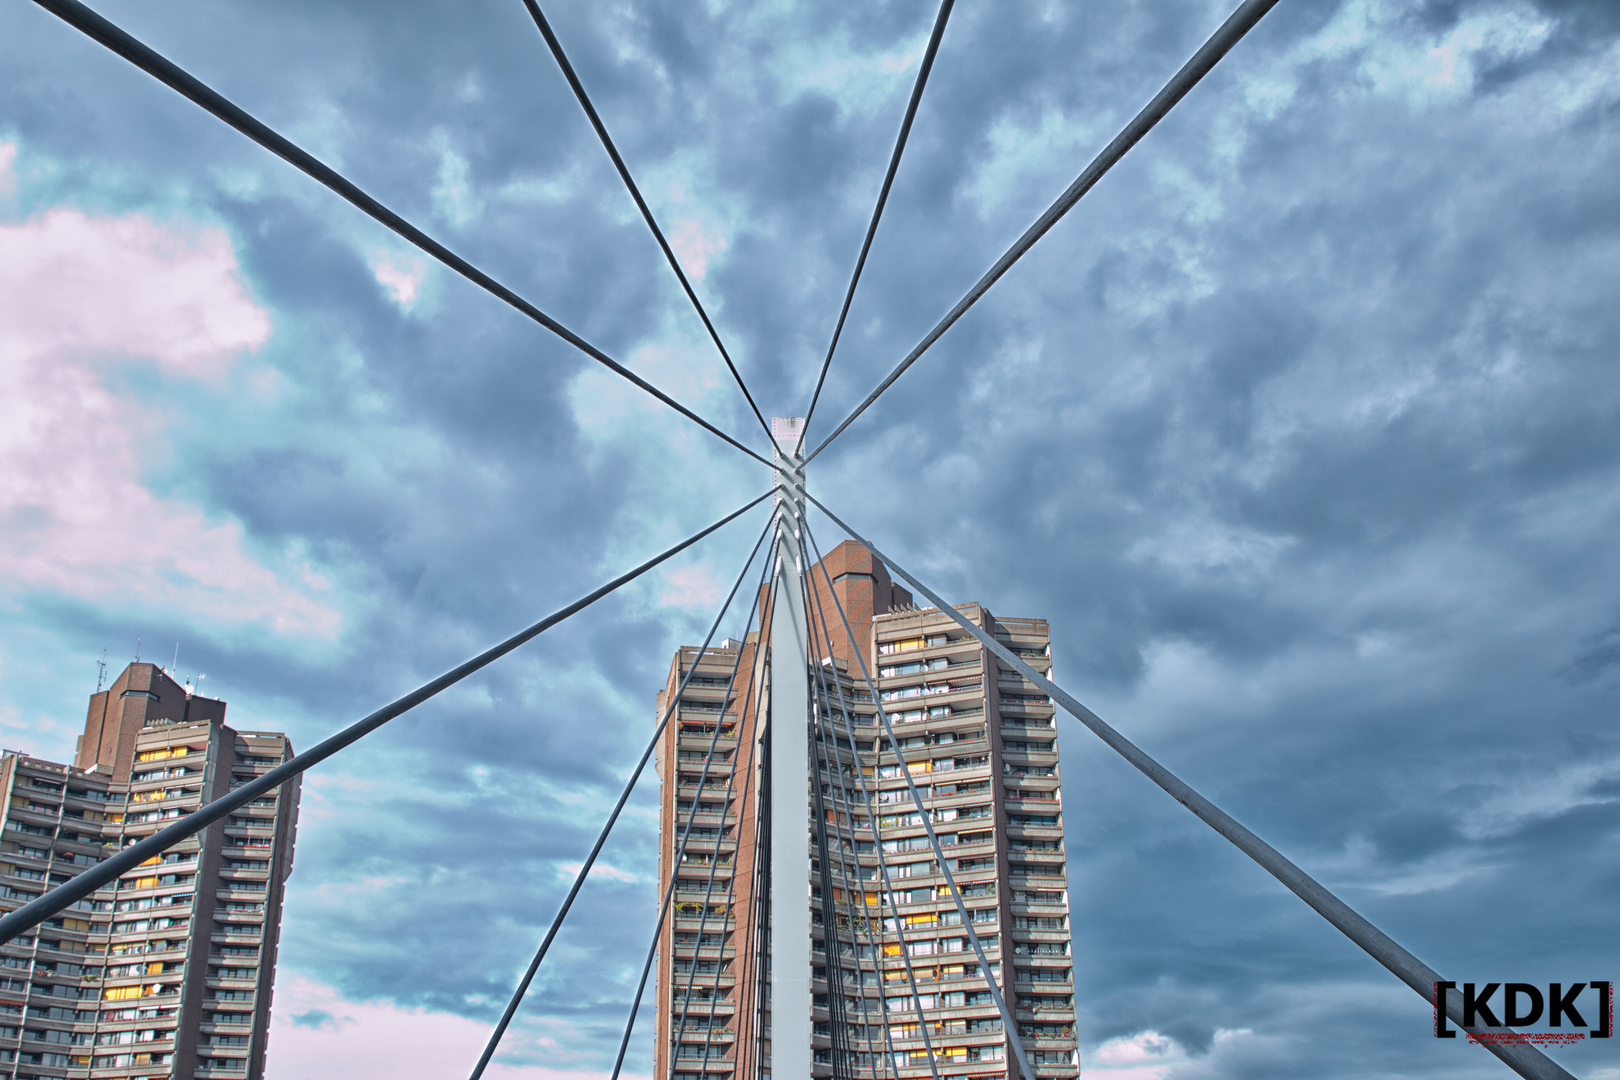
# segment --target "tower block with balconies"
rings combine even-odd
[[[771,1074],[772,1029],[809,1020],[811,1076],[1000,1079],[1017,1075],[1002,1018],[985,985],[994,978],[1012,1012],[1037,1078],[1077,1077],[1073,975],[1059,766],[1053,704],[939,610],[918,608],[861,546],[844,542],[808,570],[811,774],[805,786],[811,857],[797,883],[771,882],[769,796],[754,796],[769,780],[770,742],[790,732],[769,699],[772,666],[801,661],[750,640],[678,652],[658,701],[661,716],[685,673],[695,669],[659,751],[661,887],[676,879],[675,904],[658,952],[656,1076],[673,1080],[761,1080]],[[809,907],[809,1016],[790,1018],[772,1007],[770,955],[789,943],[769,933],[771,897],[804,896]],[[997,617],[977,603],[957,609],[1043,673],[1050,673],[1050,632],[1044,620]],[[923,825],[922,812],[930,818],[990,965],[982,971]],[[860,660],[872,677],[899,747],[883,736]],[[677,860],[681,834],[695,805],[685,855]],[[920,814],[906,782],[907,773],[924,801]]]

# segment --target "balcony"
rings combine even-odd
[[[1004,796],[1008,810],[1041,810],[1061,801],[1060,794],[1055,786],[1051,788],[1036,788],[1030,787],[1006,788]],[[1014,803],[1031,805],[1013,805]]]
[[[1009,855],[1021,862],[1032,863],[1063,863],[1067,858],[1061,846],[1055,846],[1060,842],[1052,841],[1053,847],[1031,845],[1027,840],[1021,843],[1017,840],[1012,840],[1008,845]]]

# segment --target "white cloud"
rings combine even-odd
[[[684,218],[676,221],[669,235],[670,244],[689,279],[695,286],[705,279],[710,262],[724,253],[729,245],[726,237],[717,227],[707,226],[695,218]]]
[[[1165,1080],[1175,1066],[1187,1060],[1187,1053],[1172,1039],[1150,1030],[1127,1037],[1116,1038],[1105,1042],[1083,1058],[1083,1073],[1106,1076],[1111,1080]]]
[[[482,213],[483,205],[472,189],[470,164],[465,156],[455,149],[446,133],[441,130],[435,132],[431,142],[432,149],[440,157],[436,183],[432,190],[433,205],[436,213],[457,228],[462,228],[474,222]]]
[[[404,1008],[385,1002],[349,1002],[333,987],[299,975],[285,975],[278,980],[265,1075],[268,1080],[307,1080],[340,1075],[348,1080],[395,1080],[400,1077],[455,1076],[467,1073],[479,1057],[490,1034],[489,1026],[460,1016],[418,1008]],[[498,1056],[484,1074],[492,1080],[596,1080],[608,1074],[507,1063]],[[510,1029],[503,1041],[504,1051],[528,1056],[546,1053],[548,1039],[535,1037],[520,1026]],[[622,1073],[629,1080],[646,1080]]]
[[[725,585],[708,562],[670,568],[662,572],[665,585],[658,598],[659,604],[706,610],[715,607],[725,595]]]
[[[146,605],[222,623],[264,625],[284,635],[335,636],[342,619],[324,598],[329,585],[313,568],[290,558],[278,573],[249,552],[244,529],[236,521],[212,517],[181,499],[157,496],[143,483],[143,471],[166,450],[164,403],[118,387],[121,379],[154,368],[165,377],[221,383],[239,353],[260,347],[270,336],[270,316],[247,295],[229,239],[222,230],[161,224],[141,214],[107,218],[60,207],[25,221],[0,226],[0,535],[0,574],[12,591],[36,590],[91,600],[103,606]]]
[[[1343,6],[1323,29],[1297,46],[1279,68],[1246,79],[1245,93],[1250,104],[1269,116],[1296,92],[1298,83],[1293,68],[1321,60],[1353,59],[1362,90],[1403,100],[1416,109],[1472,93],[1480,64],[1504,61],[1532,54],[1548,40],[1553,26],[1528,4],[1510,3],[1468,13],[1445,31],[1426,34],[1414,32],[1407,7],[1370,0],[1356,0]]]
[[[401,254],[381,250],[371,253],[369,265],[375,279],[397,306],[408,313],[416,306],[420,288],[426,276],[427,266],[424,258],[409,254]]]
[[[910,88],[930,35],[928,28],[893,48],[861,51],[853,44],[846,29],[840,28],[835,36],[792,38],[770,65],[784,98],[795,98],[811,90],[834,99],[843,111],[857,113],[880,113],[897,108],[905,100],[900,95]]]

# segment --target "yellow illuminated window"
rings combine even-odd
[[[157,886],[159,879],[155,876],[137,878],[133,886],[136,888],[152,888]]]
[[[106,1000],[122,1000],[141,997],[141,989],[138,985],[131,987],[116,987],[107,989],[104,996]]]

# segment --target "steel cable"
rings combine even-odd
[[[865,923],[864,890],[857,855],[854,875],[850,873],[850,857],[856,855],[857,847],[851,814],[852,807],[843,775],[844,766],[841,755],[828,735],[830,693],[826,694],[826,681],[821,677],[821,695],[818,699],[814,729],[819,760],[825,763],[830,777],[837,768],[837,792],[829,785],[823,796],[834,800],[831,840],[837,849],[838,875],[843,884],[844,907],[850,935],[850,957],[855,966],[856,1001],[861,1019],[861,1040],[866,1041],[868,1008],[864,972],[860,965],[858,920]],[[844,984],[843,941],[841,937],[837,938],[840,985]],[[863,909],[858,916],[851,887],[852,880],[863,898]],[[845,996],[844,1005],[846,1026],[850,999]],[[848,826],[849,838],[846,843],[842,826]],[[865,1050],[870,1058],[871,1048],[869,1041]],[[846,1045],[852,1036],[846,1031]]]
[[[850,705],[844,695],[842,685],[837,679],[835,668],[833,683],[838,697],[839,707],[850,752],[856,762],[856,774],[873,838],[873,850],[878,860],[886,888],[887,878],[878,827],[878,816],[867,787],[864,774],[860,772],[860,751],[854,736]],[[884,1040],[891,1076],[897,1076],[884,989],[880,978],[877,994],[883,1026]],[[815,601],[815,610],[824,641],[830,642],[830,633],[823,606],[820,602],[819,593],[812,589],[811,594]],[[873,948],[875,969],[882,958],[871,928],[871,919],[866,917],[868,939]],[[890,898],[890,909],[895,912],[897,928],[900,918]],[[812,565],[806,550],[803,558],[807,567]],[[852,837],[854,832],[852,819],[851,826]],[[874,760],[880,757],[879,753],[874,755]]]
[[[815,770],[809,778],[815,827],[812,834],[817,847],[817,885],[821,893],[819,911],[822,918],[822,940],[829,1029],[830,1052],[833,1080],[848,1080],[847,1061],[841,1060],[840,1049],[847,1044],[847,1018],[843,1006],[843,968],[837,945],[837,906],[832,883],[831,854],[826,825],[826,804],[819,774],[819,766],[813,766]],[[813,728],[804,732],[808,741],[814,739]],[[811,762],[818,760],[812,743]],[[834,978],[835,966],[838,976]]]
[[[681,681],[674,698],[662,717],[586,859],[582,865],[529,966],[503,1012],[470,1076],[470,1080],[479,1080],[498,1046],[602,848],[679,703],[690,677],[690,673]],[[700,655],[707,650],[708,646],[730,606],[765,538],[770,532],[777,516],[773,512],[706,636]]]
[[[832,695],[827,690],[828,679],[823,664],[817,663],[817,670],[820,693],[816,731],[822,759],[831,773],[836,765],[839,797],[844,805],[843,817],[848,826],[849,838],[846,852],[836,817],[833,830],[840,843],[839,860],[840,874],[844,881],[845,907],[849,914],[851,941],[858,979],[857,990],[862,1020],[862,1036],[869,1058],[873,1053],[864,975],[859,956],[859,924],[865,924],[876,975],[878,968],[879,950],[871,938],[871,920],[866,910],[864,877],[862,877],[849,788],[844,778],[842,754],[836,744],[836,736],[829,733],[827,725]],[[861,898],[861,910],[858,916],[850,887],[849,855],[854,855],[856,871],[854,879]],[[830,678],[834,685],[839,681],[835,665]],[[859,758],[857,754],[853,766],[858,773],[860,767]],[[807,598],[807,613],[814,608]],[[881,1001],[881,984],[878,996]]]
[[[758,980],[763,954],[763,929],[766,923],[767,888],[763,872],[768,856],[761,856],[761,836],[768,836],[768,829],[763,828],[768,804],[761,796],[760,786],[753,767],[756,752],[763,743],[761,714],[764,708],[764,686],[766,665],[765,628],[770,625],[774,595],[767,593],[761,620],[762,629],[753,660],[750,681],[750,691],[753,697],[753,723],[750,748],[749,785],[745,785],[745,793],[753,787],[757,817],[751,871],[752,877],[751,892],[754,909],[754,936],[749,942],[737,983],[739,988],[751,988],[755,1005],[751,1026],[754,1048],[759,1045],[758,1004],[764,997],[754,982]],[[734,1034],[734,1053],[740,1055],[742,1051],[740,1008],[735,1013],[739,1028]],[[762,760],[762,772],[768,769],[768,760]],[[711,1027],[714,1009],[711,1002],[710,1017]],[[740,1058],[733,1067],[741,1071]],[[737,854],[741,854],[741,842],[739,838]],[[734,868],[733,885],[737,877]]]
[[[696,982],[697,966],[701,959],[702,938],[707,925],[718,866],[719,848],[724,837],[724,822],[738,775],[737,764],[737,754],[733,752],[726,786],[722,799],[722,808],[720,836],[716,844],[716,859],[711,862],[705,885],[703,908],[699,920],[692,969],[688,974],[687,984],[681,998],[682,1006],[682,1025],[684,1029],[687,1008]],[[713,1013],[718,996],[717,992],[710,995],[709,1030],[705,1033],[703,1063],[700,1072],[706,1071],[709,1048],[711,1044]],[[732,918],[731,907],[734,900],[734,886],[736,867],[734,854],[731,873],[728,877],[725,923]],[[737,729],[740,740],[744,715],[744,703],[739,702],[737,713]],[[734,683],[744,649],[740,644],[732,672],[732,683]],[[671,861],[671,875],[673,879],[685,857],[684,853],[679,861]],[[677,804],[680,776],[678,762],[671,768],[676,780]],[[743,818],[744,809],[740,800],[738,811],[739,832]],[[672,933],[671,964],[671,976],[675,975]],[[701,795],[701,785],[694,797],[694,810]],[[674,1059],[671,1055],[671,1073],[673,1074]],[[718,991],[718,965],[715,991]],[[747,633],[746,629],[742,641],[746,643]],[[705,759],[706,770],[711,759]],[[748,626],[752,629],[752,616]],[[728,699],[731,688],[728,684]]]
[[[843,302],[830,343],[805,416],[795,454],[802,451],[804,441],[835,352],[906,145],[916,113],[955,0],[942,0],[920,65],[891,157]]]
[[[820,622],[821,632],[817,632],[817,607],[808,576],[805,580],[805,606],[812,642],[819,641],[827,646],[827,662],[823,662],[819,648],[813,666],[818,686],[813,729],[816,736],[818,771],[815,781],[819,788],[819,770],[826,767],[830,782],[835,769],[839,795],[843,805],[843,819],[849,830],[847,852],[839,829],[838,810],[833,811],[833,833],[839,843],[838,864],[844,887],[845,907],[848,914],[852,953],[856,966],[857,992],[862,1022],[862,1036],[869,1057],[872,1050],[869,1033],[864,974],[859,960],[857,919],[865,924],[870,938],[870,920],[866,911],[864,879],[861,874],[850,795],[844,777],[844,764],[834,736],[829,736],[828,725],[833,693],[829,692],[827,663],[832,661],[831,681],[836,684],[838,680],[836,665],[832,660],[830,638],[826,635],[824,621]],[[855,855],[857,871],[854,878],[862,899],[862,909],[858,918],[850,887],[849,855]],[[798,545],[801,558],[808,566],[808,558],[801,539]],[[878,957],[876,945],[872,943],[872,958],[876,972]],[[838,956],[842,957],[842,943],[840,939]],[[855,770],[859,770],[858,754],[855,759]],[[829,782],[827,795],[833,794]]]
[[[826,767],[830,776],[834,764],[840,767],[839,781],[842,786],[841,761],[835,756],[829,759],[826,747],[825,718],[829,698],[823,666],[818,660],[812,664],[818,686],[812,711],[810,730],[813,772],[810,778],[814,804],[822,892],[823,926],[823,946],[827,973],[829,1024],[835,1079],[843,1065],[843,1075],[851,1078],[854,1061],[850,1040],[841,940],[839,936],[836,892],[832,885],[832,847],[827,828],[826,800],[831,794],[831,783],[823,789],[821,770]],[[832,836],[838,838],[839,875],[843,882],[846,908],[849,912],[853,956],[855,931],[853,909],[849,902],[849,877],[838,826],[838,811],[835,807],[832,813]],[[810,620],[811,604],[806,579],[800,579],[810,643],[817,639]],[[860,994],[863,1034],[865,1026],[864,988],[861,983],[859,962],[856,958],[857,989]],[[836,992],[832,973],[836,967],[838,974]],[[840,1059],[840,1039],[847,1057]],[[845,799],[844,816],[848,819],[849,805]],[[798,546],[802,558],[803,546],[801,541]],[[853,836],[849,849],[854,850]]]
[[[928,1059],[932,1080],[940,1080],[925,1017],[923,1012],[910,953],[901,927],[902,922],[894,895],[892,881],[888,871],[887,861],[882,852],[880,824],[868,798],[868,810],[874,837],[874,848],[877,853],[884,892],[890,911],[894,914],[896,938],[906,973],[911,1000],[918,1017],[919,1027]],[[800,543],[801,557],[808,573],[812,563]],[[875,688],[872,692],[874,707],[880,709],[877,703],[877,696]],[[794,506],[790,490],[788,499],[783,505]],[[807,532],[807,522],[799,518],[799,525]],[[853,642],[853,634],[848,631],[848,623],[845,619],[846,631]],[[782,478],[786,473],[778,473]],[[887,1008],[885,998],[885,1013]]]
[[[1440,976],[1247,828],[1202,796],[1075,699],[945,602],[939,596],[854,531],[814,497],[804,496],[860,545],[981,642],[995,656],[1042,690],[1131,764],[1273,876],[1393,974],[1432,1005]],[[1505,1042],[1488,1037],[1478,1041],[1527,1080],[1575,1080],[1568,1072],[1527,1042]],[[1453,989],[1446,996],[1446,1014],[1467,1032],[1503,1034],[1505,1029],[1463,1024],[1463,996]]]
[[[961,892],[949,867],[935,829],[930,811],[925,807],[881,701],[881,695],[870,674],[861,651],[856,650],[855,655],[872,699],[875,713],[889,742],[913,803],[916,807],[930,844],[986,981],[987,988],[1001,1016],[1008,1040],[1014,1050],[1019,1068],[1025,1080],[1034,1080],[1035,1074],[1031,1069],[1011,1010],[997,984]],[[854,642],[854,635],[812,533],[805,521],[804,534],[816,557],[815,565],[820,565],[829,591],[849,639]],[[817,501],[816,506],[827,511]]]
[[[77,0],[34,0],[35,3],[127,60],[342,197],[352,205],[466,279],[508,304],[586,355],[734,447],[769,467],[770,462],[622,365],[503,284],[448,249],[312,155],[308,153],[145,44]]]
[[[525,5],[633,199],[690,301],[752,410],[769,439],[771,433],[770,428],[723,343],[706,310],[700,301],[635,182],[536,0],[524,0]]]
[[[758,705],[760,698],[757,681],[751,678],[747,698],[752,699],[754,722],[749,730],[755,734],[750,738],[748,758],[743,772],[744,782],[739,796],[738,817],[739,838],[734,843],[731,874],[727,889],[726,904],[728,912],[733,911],[736,895],[736,885],[741,847],[741,830],[748,813],[748,797],[751,791],[758,797],[753,781],[755,754],[758,744]],[[700,1073],[706,1074],[718,996],[712,996],[705,1024],[704,1051]],[[739,966],[742,973],[733,983],[742,994],[747,969],[746,955]],[[736,1055],[740,1052],[740,1031],[733,1031],[734,1068]],[[739,706],[738,721],[739,736],[743,728],[743,715],[747,708],[746,703]],[[701,941],[704,922],[700,920],[697,951],[701,952]],[[734,1002],[734,1020],[741,1011],[741,1002]],[[724,934],[720,951],[724,952]],[[768,610],[762,623],[769,618]],[[737,767],[733,758],[733,771]],[[746,636],[743,643],[746,648]]]
[[[684,857],[692,828],[701,805],[701,791],[713,759],[714,751],[724,727],[723,711],[717,720],[690,809],[683,826],[678,846],[673,850],[670,881],[665,891],[659,914],[620,1044],[611,1077],[615,1080],[619,1077],[663,926],[667,917],[679,878],[677,868]],[[744,640],[752,627],[757,605],[751,604]],[[742,652],[739,648],[733,667],[730,682],[734,683]],[[772,560],[766,558],[761,577],[761,586],[769,574]],[[776,525],[780,517],[773,515],[772,525]],[[725,814],[722,806],[722,829]],[[673,703],[678,706],[679,696]]]
[[[689,547],[762,502],[772,493],[767,492],[673,547],[552,614],[256,778],[90,868],[0,919],[0,944],[75,903],[127,871],[198,832],[248,802],[348,746],[389,721],[429,699]]]
[[[874,402],[986,292],[1100,180],[1102,176],[1157,124],[1279,0],[1245,0],[1151,101],[1147,104],[1082,172],[1064,193],[1042,214],[859,406],[803,461],[806,466]]]

